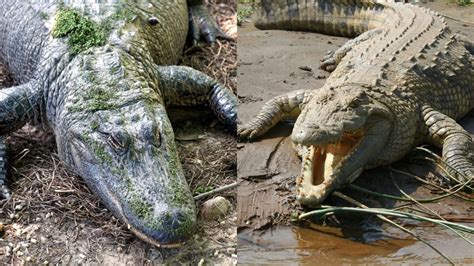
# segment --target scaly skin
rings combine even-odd
[[[189,20],[200,20],[188,8],[186,0],[127,2],[75,0],[64,2],[64,6],[48,3],[53,1],[4,1],[0,7],[0,55],[21,85],[0,90],[0,198],[10,197],[10,192],[5,183],[5,150],[3,136],[21,127],[28,121],[50,128],[55,132],[58,154],[68,167],[81,176],[102,201],[118,218],[122,219],[137,236],[150,243],[163,247],[175,246],[186,240],[193,234],[196,223],[196,214],[194,201],[184,176],[175,146],[173,131],[165,110],[165,103],[180,105],[208,104],[228,127],[235,129],[236,111],[236,97],[226,88],[204,74],[190,68],[168,65],[176,62],[183,48],[187,35]],[[103,43],[73,54],[67,37],[56,38],[54,33],[61,15],[71,11],[76,12],[89,32],[93,25],[108,25]],[[216,36],[209,36],[209,32],[215,32],[215,22],[207,22],[208,14],[202,18],[202,36],[209,41],[214,41]],[[78,39],[91,38],[100,38],[100,32],[94,35],[80,35]],[[203,8],[195,1],[190,8]]]
[[[473,45],[452,33],[441,16],[432,11],[409,4],[386,2],[336,0],[332,1],[310,1],[296,0],[289,6],[287,1],[272,1],[264,0],[257,26],[263,29],[303,30],[350,37],[357,37],[325,57],[321,67],[332,72],[325,85],[321,89],[293,92],[280,96],[266,103],[258,116],[238,129],[239,137],[253,139],[262,135],[287,114],[298,115],[291,137],[303,153],[302,175],[297,179],[297,197],[303,205],[318,205],[333,191],[343,187],[357,178],[363,170],[396,162],[423,141],[442,147],[444,161],[453,166],[452,173],[464,182],[474,178],[473,156],[474,144],[468,132],[455,122],[474,107],[474,90]]]

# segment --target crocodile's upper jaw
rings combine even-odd
[[[326,199],[329,194],[335,190],[342,188],[356,179],[368,165],[373,164],[382,152],[389,136],[390,124],[388,120],[378,117],[373,117],[367,121],[366,127],[350,132],[344,132],[339,140],[331,143],[305,146],[306,151],[302,158],[302,168],[300,176],[297,179],[297,199],[301,204],[309,206],[314,206],[319,204]]]

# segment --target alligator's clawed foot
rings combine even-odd
[[[192,45],[196,45],[201,39],[208,43],[214,43],[218,37],[227,40],[234,40],[223,32],[212,17],[210,13],[207,8],[203,5],[189,6],[189,18],[190,22],[189,33],[189,40]]]
[[[321,61],[321,63],[320,68],[326,71],[331,72],[335,70],[337,63],[336,65],[335,52],[333,51],[329,51],[324,57]]]
[[[11,198],[11,190],[5,185],[0,185],[0,201],[3,200],[7,200]]]
[[[7,158],[6,153],[6,147],[5,140],[3,136],[0,136],[0,200],[9,199],[11,196],[11,191],[7,185],[7,171],[6,166],[7,168],[6,161]]]

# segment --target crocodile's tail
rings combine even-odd
[[[261,0],[259,20],[255,23],[258,28],[263,29],[274,29],[316,32],[331,35],[349,37],[354,37],[366,31],[381,26],[388,17],[384,14],[386,7],[383,3],[378,3],[372,0]]]

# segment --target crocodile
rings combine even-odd
[[[6,154],[5,135],[18,129],[28,122],[54,132],[58,155],[67,167],[84,179],[88,186],[114,215],[123,221],[134,234],[145,241],[159,247],[175,247],[187,241],[194,233],[197,220],[195,203],[181,166],[174,141],[174,135],[165,107],[172,106],[208,105],[232,133],[236,127],[236,97],[232,91],[212,78],[192,68],[176,65],[187,39],[194,43],[201,39],[213,43],[217,37],[225,37],[201,0],[99,1],[81,0],[50,1],[46,0],[15,1],[2,1],[0,8],[0,56],[14,76],[19,85],[0,90],[0,199],[12,197],[6,181]]]
[[[350,0],[287,1],[283,0],[274,1],[262,0],[258,19],[255,24],[259,29],[277,29],[314,32],[352,38],[337,50],[329,53],[322,59],[321,68],[332,73],[320,89],[301,89],[275,97],[264,104],[259,114],[245,124],[238,126],[238,134],[241,139],[253,140],[262,135],[284,118],[296,118],[290,138],[302,159],[301,173],[296,180],[297,199],[302,205],[316,206],[326,199],[334,190],[342,189],[359,177],[363,170],[390,164],[402,158],[418,145],[426,142],[442,148],[442,160],[448,166],[448,173],[462,182],[471,182],[474,175],[474,147],[471,135],[455,121],[466,115],[474,106],[474,44],[451,31],[441,15],[424,7],[392,1]]]

